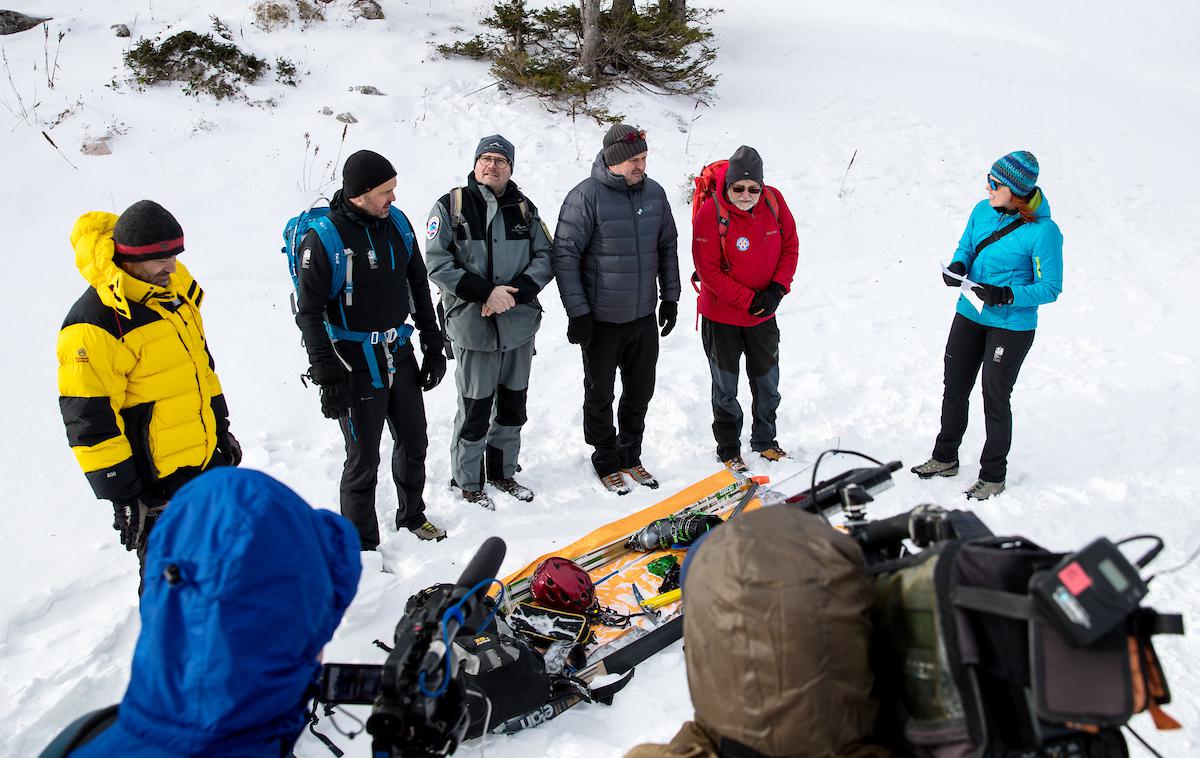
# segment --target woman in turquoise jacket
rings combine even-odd
[[[996,160],[987,177],[987,199],[975,205],[944,279],[947,286],[960,287],[964,276],[983,304],[979,310],[965,295],[960,295],[946,347],[944,388],[940,430],[930,459],[911,470],[922,478],[958,474],[958,449],[967,426],[969,397],[982,365],[986,439],[980,459],[979,480],[966,491],[968,498],[983,500],[1004,491],[1012,427],[1010,396],[1021,366],[1034,340],[1038,307],[1056,300],[1062,289],[1062,234],[1050,215],[1049,205],[1037,182],[1039,168],[1036,158],[1028,151],[1016,151]]]

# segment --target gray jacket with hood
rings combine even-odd
[[[654,313],[658,300],[677,302],[681,294],[677,252],[677,230],[664,189],[648,176],[636,185],[627,186],[624,177],[609,171],[598,152],[589,177],[576,186],[563,201],[553,244],[553,268],[567,316],[576,317],[590,313],[596,321],[624,324]]]
[[[463,225],[454,230],[450,213],[450,194],[443,195],[432,209],[426,227],[426,261],[429,279],[441,288],[441,301],[446,317],[446,331],[451,341],[464,349],[482,351],[503,351],[522,346],[532,340],[540,324],[543,311],[536,297],[553,276],[550,259],[551,244],[547,229],[541,221],[536,207],[523,196],[515,183],[510,181],[499,198],[469,175],[462,194]],[[517,305],[504,313],[483,318],[480,310],[494,287],[500,285],[512,285],[519,291],[514,295]],[[526,203],[527,217],[521,210],[521,201]]]

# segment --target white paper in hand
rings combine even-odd
[[[942,273],[946,276],[961,281],[959,291],[975,309],[977,312],[981,313],[984,306],[984,302],[972,289],[978,285],[974,282],[966,278],[966,276],[952,271],[944,264],[942,264]]]

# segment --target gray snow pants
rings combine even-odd
[[[740,435],[743,422],[743,412],[737,398],[740,363],[744,354],[752,398],[751,449],[760,452],[776,445],[776,413],[781,400],[779,389],[779,348],[780,334],[776,319],[771,319],[756,326],[746,327],[723,324],[703,318],[701,328],[702,343],[709,362],[712,380],[713,429],[719,460],[727,460],[740,454]]]
[[[510,478],[516,474],[521,443],[521,431],[526,419],[526,396],[535,344],[532,340],[524,345],[509,350],[492,352],[469,350],[454,345],[458,406],[451,445],[451,473],[455,483],[465,490],[482,490],[484,478],[492,480]]]

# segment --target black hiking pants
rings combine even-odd
[[[752,399],[752,419],[750,444],[753,451],[763,451],[777,445],[776,415],[781,399],[779,391],[779,354],[780,334],[777,322],[774,318],[755,326],[746,327],[719,323],[703,317],[701,327],[701,337],[712,377],[713,432],[717,445],[717,456],[722,462],[741,454],[740,435],[743,423],[743,412],[737,398],[741,358],[744,354]]]
[[[960,445],[968,424],[969,398],[982,365],[982,385],[986,439],[980,459],[980,480],[999,483],[1006,478],[1007,455],[1011,447],[1012,427],[1010,396],[1023,362],[1034,340],[1035,331],[1014,331],[981,325],[956,313],[948,338],[945,355],[944,392],[941,414],[941,426],[932,455],[934,459],[944,462],[957,462]]]
[[[622,469],[641,464],[641,448],[648,406],[654,392],[659,344],[655,314],[622,324],[594,322],[592,342],[582,348],[584,376],[584,440],[594,448],[592,462],[598,476],[603,477]],[[616,373],[620,371],[622,391],[617,410],[618,431],[614,426],[613,407]]]
[[[425,482],[425,462],[428,443],[425,413],[419,379],[419,368],[410,345],[399,352],[391,387],[373,388],[368,371],[351,372],[355,396],[350,414],[338,420],[345,440],[346,458],[340,485],[340,512],[356,526],[362,550],[374,550],[379,545],[380,537],[375,506],[375,495],[380,459],[379,448],[385,423],[393,438],[392,475],[397,490],[398,506],[395,522],[397,529],[419,527],[425,522],[423,494]]]

